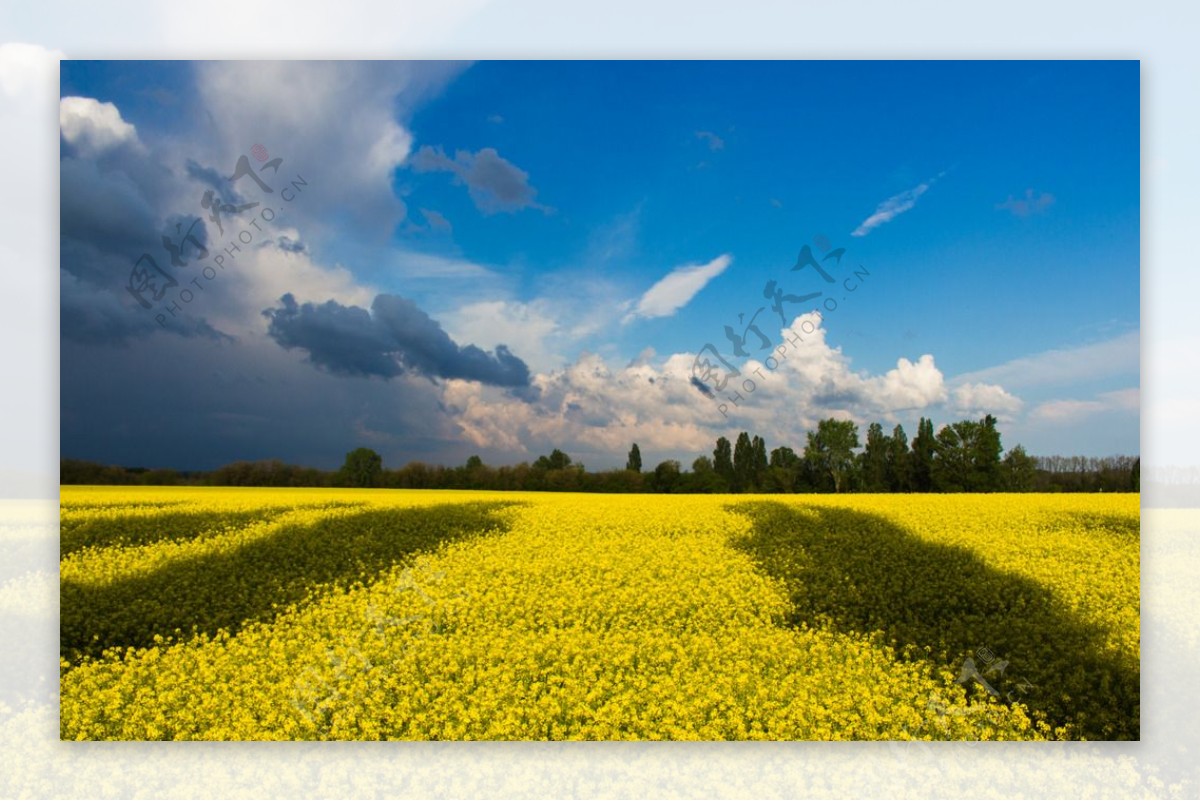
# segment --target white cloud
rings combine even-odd
[[[530,299],[519,299],[496,282],[483,294],[468,289],[452,294],[440,291],[441,303],[432,298],[430,311],[456,340],[491,348],[505,343],[536,372],[562,368],[585,346],[609,348],[600,335],[614,326],[629,306],[629,301],[621,301],[624,289],[606,279],[584,271],[569,269],[543,275],[539,280],[539,295]],[[482,282],[474,281],[471,286],[482,286]]]
[[[114,104],[85,97],[63,97],[60,101],[59,120],[63,138],[83,155],[93,157],[123,145],[128,145],[142,149],[135,127],[123,120],[120,112]]]
[[[398,273],[404,277],[417,278],[490,280],[497,279],[497,274],[487,267],[468,260],[429,253],[423,253],[416,251],[404,251],[395,255],[393,262]]]
[[[505,300],[489,300],[471,303],[439,316],[447,332],[455,341],[472,343],[489,351],[503,344],[536,371],[548,371],[562,366],[565,360],[555,349],[567,335],[558,322],[553,305],[544,298],[527,303]]]
[[[529,403],[498,390],[467,382],[446,382],[442,402],[467,439],[476,447],[510,451],[516,459],[556,446],[587,459],[612,462],[635,441],[656,460],[709,452],[716,438],[744,428],[762,434],[772,448],[783,443],[800,449],[805,433],[826,417],[895,423],[919,413],[932,416],[958,412],[932,355],[925,354],[914,361],[900,357],[895,368],[877,376],[852,369],[850,360],[840,349],[828,346],[819,316],[810,313],[796,318],[775,342],[789,342],[782,354],[773,347],[738,365],[741,373],[710,399],[691,383],[696,354],[678,353],[656,360],[652,351],[645,351],[623,367],[615,367],[597,354],[585,353],[566,367],[536,374],[532,381],[540,396]],[[994,414],[1020,402],[999,387],[980,386],[964,390],[956,400],[989,404]],[[755,382],[753,391],[746,390],[745,379]]]
[[[1135,330],[1105,341],[1081,346],[1055,349],[1010,361],[1000,365],[960,375],[954,378],[952,384],[980,382],[998,383],[1011,387],[1028,387],[1048,385],[1062,385],[1138,372],[1140,359],[1140,333]]]
[[[913,208],[920,197],[940,178],[942,173],[934,178],[922,183],[915,187],[904,191],[889,198],[878,205],[875,211],[854,230],[851,235],[857,237],[865,236],[873,229],[892,220],[897,216]]]
[[[214,129],[200,132],[186,147],[200,150],[185,155],[230,175],[237,159],[259,143],[272,155],[284,158],[279,175],[303,175],[311,184],[305,207],[295,212],[304,216],[311,227],[335,221],[356,223],[360,233],[384,240],[406,215],[406,207],[392,189],[392,173],[411,153],[414,137],[396,120],[422,98],[435,91],[462,67],[449,62],[310,61],[306,62],[216,61],[197,63],[197,87]],[[315,238],[311,230],[302,230],[307,239]]]
[[[905,358],[899,358],[896,368],[873,381],[877,407],[893,412],[901,410],[920,409],[946,400],[946,390],[942,373],[935,367],[933,355],[924,354],[914,363]]]
[[[699,265],[686,265],[678,267],[656,283],[641,297],[633,310],[624,319],[624,323],[636,318],[650,318],[671,316],[690,301],[707,283],[725,270],[732,262],[732,255],[722,254],[708,263]]]
[[[1000,386],[980,383],[969,383],[956,386],[950,394],[951,408],[957,413],[971,418],[991,414],[1003,421],[1010,421],[1024,407],[1021,399],[1011,394]]]
[[[1137,387],[1101,393],[1091,400],[1063,399],[1047,401],[1040,404],[1031,411],[1029,416],[1031,421],[1057,424],[1076,422],[1099,413],[1122,411],[1136,413],[1140,408],[1140,391]]]
[[[291,293],[302,299],[332,300],[344,305],[368,308],[379,290],[358,280],[350,270],[339,264],[327,265],[316,262],[307,252],[294,252],[278,246],[278,237],[299,238],[295,229],[278,228],[271,231],[272,239],[262,247],[244,250],[238,257],[237,269],[220,271],[211,281],[199,281],[206,290],[198,292],[188,311],[204,318],[220,331],[236,336],[262,335],[265,327],[261,313],[264,309],[275,307],[284,294]]]

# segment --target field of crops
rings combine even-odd
[[[654,496],[401,491],[64,487],[61,505],[61,736],[65,739],[590,739],[1136,739],[1139,735],[1139,512],[1137,495]]]

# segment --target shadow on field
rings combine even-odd
[[[1063,513],[1060,528],[1074,528],[1085,529],[1091,532],[1103,532],[1119,538],[1131,538],[1135,540],[1140,539],[1141,524],[1140,517],[1132,518],[1118,515],[1083,512]]]
[[[1104,632],[1077,617],[1045,587],[1029,579],[991,567],[968,549],[927,542],[883,517],[848,509],[792,506],[775,502],[756,502],[728,507],[753,521],[752,535],[734,544],[749,553],[766,573],[784,581],[793,600],[788,625],[827,623],[837,630],[854,633],[878,632],[908,658],[924,660],[958,674],[967,657],[973,657],[979,671],[1000,697],[1023,703],[1053,726],[1073,724],[1073,736],[1096,740],[1140,739],[1140,664],[1106,649]],[[977,681],[969,681],[971,694],[985,693]],[[996,655],[990,663],[978,654],[981,647]]]
[[[410,509],[374,510],[323,519],[311,524],[287,526],[260,540],[250,542],[231,551],[174,561],[154,572],[97,587],[66,581],[60,585],[60,654],[73,663],[86,656],[98,657],[106,648],[150,646],[156,634],[171,638],[178,628],[185,637],[196,632],[236,631],[248,622],[271,619],[283,606],[304,600],[316,584],[366,582],[407,557],[474,534],[506,528],[505,520],[495,513],[510,503],[469,503]]]
[[[89,547],[136,546],[167,540],[172,541],[192,539],[206,533],[243,527],[257,521],[269,521],[289,510],[289,507],[274,507],[251,511],[224,512],[218,517],[207,511],[167,511],[147,516],[99,517],[62,523],[60,527],[60,556],[66,556]]]

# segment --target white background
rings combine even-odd
[[[1200,125],[1200,4],[1178,2],[1000,3],[847,1],[833,2],[485,2],[337,2],[322,9],[309,2],[206,2],[7,3],[0,7],[0,42],[34,45],[0,49],[0,324],[4,379],[0,389],[0,498],[0,511],[0,634],[7,705],[0,704],[0,795],[81,797],[676,796],[949,797],[1163,796],[1200,794],[1200,726],[1191,717],[1200,704],[1200,625],[1197,620],[1200,514],[1145,510],[1143,518],[1143,742],[1132,744],[446,744],[74,744],[57,742],[58,180],[58,57],[73,58],[957,58],[1134,58],[1142,61],[1142,455],[1148,477],[1167,467],[1197,466],[1200,280],[1192,237],[1197,227]],[[36,691],[35,703],[13,706],[14,696]]]

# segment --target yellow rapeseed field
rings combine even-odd
[[[892,739],[1127,739],[1139,736],[1139,512],[1137,495],[655,496],[364,490],[66,487],[62,491],[61,612],[61,736],[66,739],[505,739]]]

